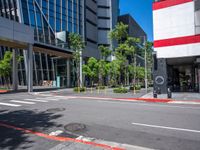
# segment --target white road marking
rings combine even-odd
[[[23,99],[27,101],[39,102],[43,102],[44,103],[49,101],[44,100],[32,99]]]
[[[88,142],[91,142],[95,140],[95,138],[86,137],[82,136],[80,136],[75,139],[79,140],[86,141]]]
[[[22,106],[20,105],[8,103],[2,103],[1,101],[0,105],[8,106],[17,107]]]
[[[21,101],[22,100],[18,101],[20,100],[11,100],[11,102],[19,103],[26,104],[36,104],[33,102]]]
[[[58,130],[54,132],[52,132],[48,135],[53,136],[57,136],[63,133],[63,131],[62,130]]]
[[[153,128],[157,128],[170,130],[183,131],[187,132],[200,133],[200,130],[195,130],[189,129],[179,128],[171,127],[163,126],[153,125],[138,123],[132,123],[132,125],[139,126],[148,127]]]
[[[54,101],[59,101],[59,99],[54,98],[50,97],[52,98],[37,98],[35,99],[41,100]]]

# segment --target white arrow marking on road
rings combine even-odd
[[[40,102],[44,102],[44,103],[49,101],[44,100],[32,99],[23,99],[27,101]]]
[[[7,103],[0,103],[0,105],[10,106],[14,107],[18,107],[22,105],[13,104]]]
[[[19,103],[28,104],[36,104],[33,102],[21,101],[15,100],[11,100],[11,102]]]
[[[183,131],[196,133],[200,133],[200,131],[198,130],[186,129],[182,128],[168,127],[164,126],[152,125],[146,124],[136,123],[132,123],[132,125],[141,126],[155,128],[165,129],[172,130]]]

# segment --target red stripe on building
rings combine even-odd
[[[153,5],[153,10],[156,10],[165,8],[173,6],[178,5],[189,2],[192,2],[194,0],[163,0],[159,2],[154,2]]]
[[[158,40],[154,41],[154,46],[155,48],[162,47],[172,46],[181,45],[187,44],[200,43],[200,33],[199,35],[189,36],[174,38],[168,39]]]

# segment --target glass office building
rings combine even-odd
[[[84,32],[83,26],[84,0],[0,0],[0,16],[25,24],[34,28],[34,32],[35,48],[33,56],[33,84],[36,86],[41,86],[47,84],[53,84],[53,82],[50,83],[46,81],[55,81],[59,75],[60,81],[60,87],[73,86],[75,81],[74,77],[73,64],[70,58],[62,57],[62,54],[58,55],[53,53],[49,53],[42,50],[44,49],[50,49],[48,48],[59,50],[59,49],[64,50],[68,53],[68,45],[67,38],[63,38],[63,35],[67,36],[68,32],[72,32],[84,35],[83,30]],[[18,70],[19,81],[19,85],[26,85],[26,61],[27,57],[26,53],[28,52],[19,49],[18,54],[24,57],[23,61],[19,63]],[[0,53],[0,58],[2,59],[4,55],[5,51],[13,49],[1,46]],[[3,78],[0,79],[0,84],[5,84]],[[41,51],[40,49],[41,47],[43,48]],[[10,81],[12,80],[10,77]]]

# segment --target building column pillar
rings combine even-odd
[[[12,53],[13,55],[13,62],[12,77],[12,83],[13,91],[17,91],[18,89],[18,69],[17,54],[17,50],[15,49],[14,48]]]
[[[70,59],[67,59],[67,87],[69,88],[71,84],[70,79],[71,81],[71,75],[70,70],[71,72],[70,67]]]
[[[159,94],[166,94],[167,92],[168,80],[167,65],[166,59],[162,58],[153,58],[155,59],[154,62],[154,68],[153,72],[154,71],[153,75],[154,83],[154,90],[158,91],[159,92],[161,93]]]
[[[28,80],[27,79],[28,87],[28,92],[32,92],[33,90],[33,46],[34,45],[30,44],[28,46],[28,60],[27,61],[28,65],[27,63],[28,69],[28,74],[27,78]]]

